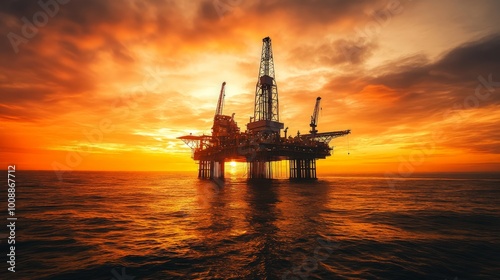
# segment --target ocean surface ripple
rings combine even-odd
[[[199,180],[189,173],[133,172],[66,172],[60,182],[54,172],[20,172],[16,174],[17,217],[16,238],[16,274],[11,273],[5,268],[0,279],[273,279],[500,279],[500,180],[490,179],[418,178],[392,181],[390,185],[384,177],[327,177],[308,184],[275,179],[271,182],[248,182],[242,179],[232,178],[217,182]],[[8,244],[3,237],[0,247],[5,263]]]

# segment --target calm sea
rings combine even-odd
[[[313,183],[301,183],[284,180],[251,183],[241,179],[229,178],[224,182],[199,181],[194,173],[117,172],[66,172],[63,181],[59,181],[54,172],[16,172],[16,273],[7,272],[7,233],[5,224],[0,232],[2,261],[0,279],[287,279],[500,279],[500,179],[432,177],[388,181],[384,178],[370,177],[324,177]],[[6,225],[7,193],[2,182],[3,218]]]

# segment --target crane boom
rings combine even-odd
[[[223,82],[222,84],[220,93],[219,97],[215,114],[215,116],[220,115],[222,115],[223,107],[224,105],[225,89],[226,82]]]
[[[316,134],[318,132],[316,128],[318,124],[319,117],[320,105],[321,97],[317,97],[315,106],[313,114],[311,117],[311,121],[310,125],[311,129],[310,133],[312,134]]]

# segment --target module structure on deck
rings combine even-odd
[[[287,129],[279,119],[278,89],[275,78],[274,65],[271,43],[271,39],[267,36],[263,41],[262,52],[259,73],[255,92],[254,115],[247,124],[247,130],[242,132],[234,119],[234,112],[231,116],[223,115],[223,109],[225,94],[225,81],[222,85],[216,109],[211,135],[190,135],[179,137],[193,150],[192,158],[199,162],[198,177],[210,179],[217,178],[224,178],[224,163],[230,161],[247,162],[247,178],[252,179],[270,179],[274,177],[273,162],[287,160],[289,168],[288,173],[290,179],[316,179],[316,160],[325,158],[331,155],[332,148],[328,144],[334,138],[351,134],[349,130],[318,133],[317,128],[321,97],[317,98],[310,125],[311,133],[287,137]],[[283,128],[284,136],[280,135]]]

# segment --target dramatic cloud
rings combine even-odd
[[[280,100],[281,119],[292,133],[308,131],[309,118],[317,95],[323,97],[319,131],[353,129],[349,144],[343,139],[336,140],[337,151],[353,150],[349,158],[340,153],[325,161],[325,166],[341,171],[360,170],[382,172],[396,168],[401,157],[431,144],[434,148],[418,171],[451,170],[445,163],[461,164],[471,170],[499,170],[499,155],[500,27],[497,14],[499,2],[486,0],[456,4],[445,2],[398,0],[362,1],[281,1],[235,1],[225,0],[189,1],[9,0],[0,2],[0,120],[2,131],[0,156],[3,162],[19,162],[32,169],[52,169],[55,161],[71,169],[193,169],[188,150],[176,137],[190,133],[196,134],[209,133],[221,82],[227,81],[225,114],[236,113],[236,119],[243,130],[253,112],[254,94],[263,36],[272,38]],[[76,151],[82,158],[75,158]]]

